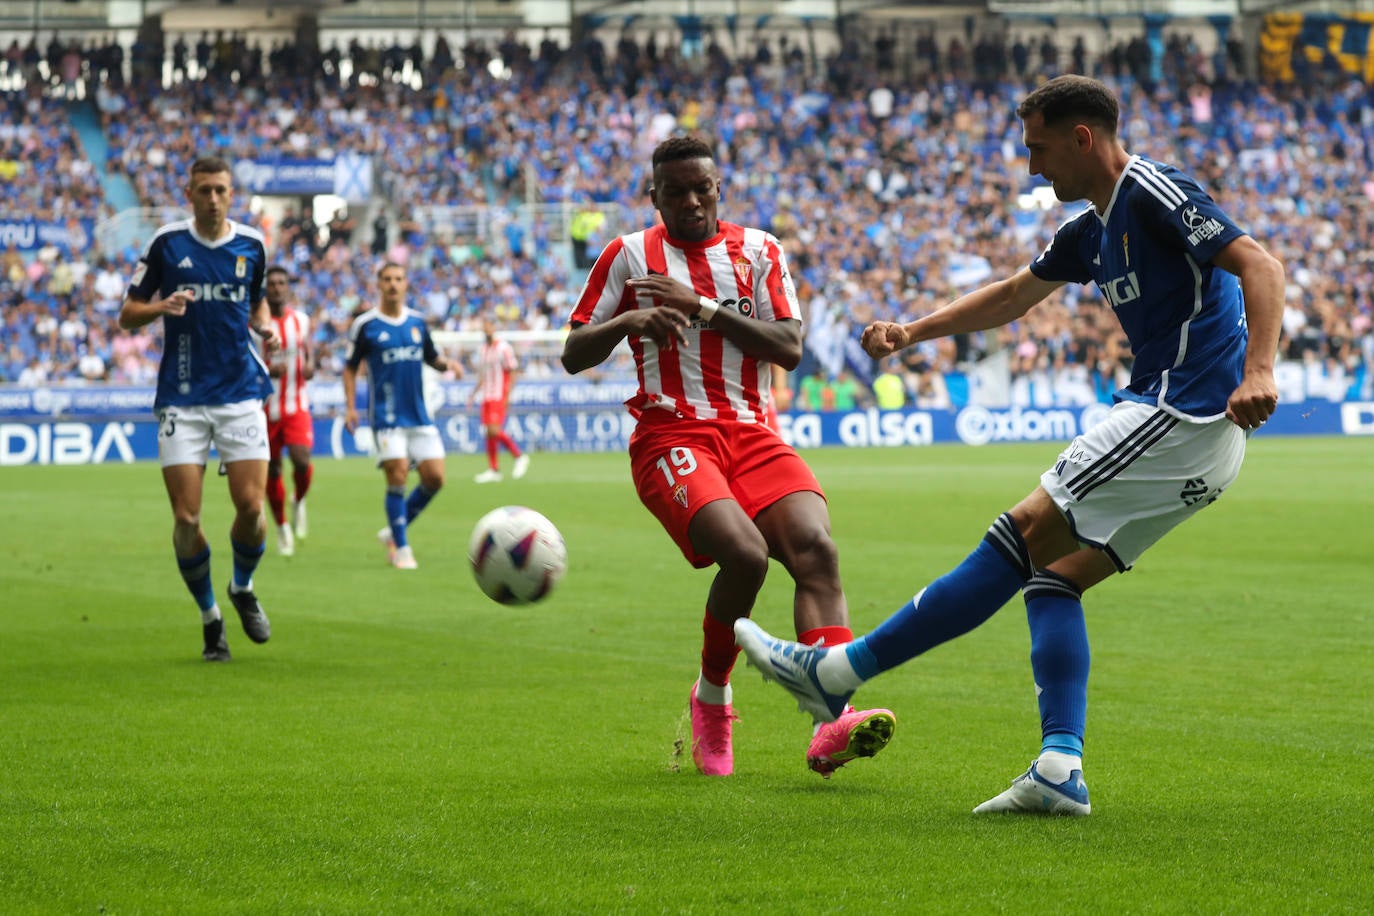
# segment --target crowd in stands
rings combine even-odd
[[[817,63],[785,39],[733,58],[709,40],[698,57],[625,39],[611,52],[594,39],[576,48],[474,42],[460,49],[357,43],[308,53],[286,42],[263,48],[228,35],[132,49],[128,70],[94,42],[79,67],[54,65],[2,99],[8,115],[0,126],[0,219],[22,213],[56,219],[105,216],[98,176],[73,139],[65,108],[70,80],[84,79],[103,117],[110,153],[100,167],[128,174],[146,205],[177,204],[191,157],[212,152],[232,160],[275,153],[322,158],[344,150],[373,156],[388,206],[365,226],[344,210],[324,227],[295,212],[268,230],[276,257],[293,269],[299,301],[315,316],[323,375],[338,372],[351,315],[370,300],[374,268],[384,258],[403,260],[411,269],[412,301],[440,329],[472,329],[489,312],[506,328],[558,328],[565,319],[582,270],[545,227],[508,217],[486,237],[426,231],[426,205],[488,205],[507,215],[527,200],[620,209],[646,225],[654,218],[646,194],[652,146],[676,132],[703,132],[715,142],[725,178],[722,219],[769,228],[784,242],[808,319],[810,353],[825,375],[839,381],[856,332],[872,318],[909,320],[983,280],[1023,267],[1072,209],[1032,205],[1014,103],[1035,81],[1058,72],[1087,72],[1109,82],[1124,99],[1122,133],[1129,151],[1177,164],[1203,181],[1236,220],[1285,261],[1289,285],[1281,354],[1306,366],[1312,389],[1337,397],[1374,386],[1374,88],[1342,80],[1268,87],[1241,76],[1244,53],[1233,42],[1211,57],[1175,35],[1158,62],[1143,42],[1116,45],[1095,56],[1047,36],[918,42],[910,58],[894,53],[890,39],[850,46]],[[48,246],[35,259],[0,251],[0,379],[24,384],[91,381],[146,383],[160,353],[156,325],[135,334],[119,332],[112,321],[136,251],[101,258],[89,248]],[[905,404],[960,403],[963,369],[988,358],[1004,360],[1018,404],[1103,400],[1129,371],[1131,352],[1097,291],[1067,287],[1009,329],[923,345],[880,367],[849,359],[867,398],[892,405],[896,390],[888,383],[885,403],[868,382],[895,375]],[[24,48],[4,66],[39,73]],[[583,241],[592,254],[608,239],[593,235]]]

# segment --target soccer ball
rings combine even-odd
[[[524,604],[538,601],[546,597],[566,572],[567,552],[562,535],[547,518],[535,510],[521,506],[505,506],[490,511],[477,522],[470,538],[468,556],[476,582],[487,596],[502,604]]]

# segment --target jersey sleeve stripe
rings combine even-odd
[[[767,274],[763,279],[762,287],[767,293],[765,307],[766,311],[761,317],[771,320],[779,320],[798,317],[789,298],[783,278],[785,261],[781,248],[773,238],[766,237],[765,246]]]
[[[1138,160],[1146,170],[1151,179],[1157,182],[1171,193],[1171,196],[1175,196],[1182,202],[1186,202],[1189,195],[1172,177],[1154,164],[1144,160]]]
[[[1186,202],[1187,197],[1177,186],[1153,169],[1138,160],[1128,167],[1128,172],[1138,184],[1158,199],[1171,211]]]
[[[589,274],[581,295],[569,321],[579,325],[591,323],[594,317],[604,320],[610,316],[604,313],[613,309],[612,315],[624,309],[623,297],[619,291],[610,289],[613,269],[625,257],[626,237],[617,237],[609,243],[598,257]],[[617,303],[612,308],[611,302]]]

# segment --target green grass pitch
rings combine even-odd
[[[382,522],[382,477],[366,460],[319,461],[310,500],[311,535],[287,561],[270,545],[256,581],[275,632],[266,647],[249,644],[227,604],[232,664],[202,664],[198,617],[171,560],[169,514],[156,465],[2,469],[0,486],[0,911],[7,913],[669,913],[948,912],[1247,913],[1368,912],[1374,891],[1374,440],[1257,439],[1232,490],[1086,601],[1094,652],[1086,767],[1095,813],[1082,820],[971,817],[970,808],[1004,788],[1039,749],[1023,607],[1016,599],[982,628],[870,683],[857,698],[895,710],[899,728],[887,750],[824,781],[804,768],[809,725],[781,689],[740,664],[736,672],[735,777],[708,780],[675,752],[698,659],[701,609],[711,572],[690,570],[634,495],[624,455],[536,455],[527,479],[477,487],[478,457],[451,457],[449,485],[411,531],[420,570],[392,571],[372,536]],[[993,518],[1031,488],[1058,445],[808,452],[828,494],[855,631],[865,632],[971,549]],[[467,533],[481,513],[504,502],[533,505],[559,525],[569,543],[570,573],[546,604],[506,609],[481,597],[465,565]],[[229,570],[225,481],[207,477],[205,519],[221,601]],[[790,582],[775,565],[754,616],[773,632],[790,632]]]

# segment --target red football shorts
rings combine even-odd
[[[719,499],[734,499],[751,519],[783,497],[801,491],[825,496],[814,474],[793,448],[785,443],[776,430],[766,425],[708,420],[682,419],[659,409],[649,409],[641,417],[628,445],[633,477],[640,500],[651,511],[694,567],[705,568],[715,561],[695,551],[687,531],[693,516],[705,505]]]
[[[297,445],[312,449],[314,444],[313,419],[309,413],[304,411],[284,416],[279,422],[268,421],[268,439],[270,454],[278,455],[285,446]]]
[[[505,422],[507,411],[507,403],[503,400],[482,400],[481,405],[481,424],[485,427],[502,427]]]

